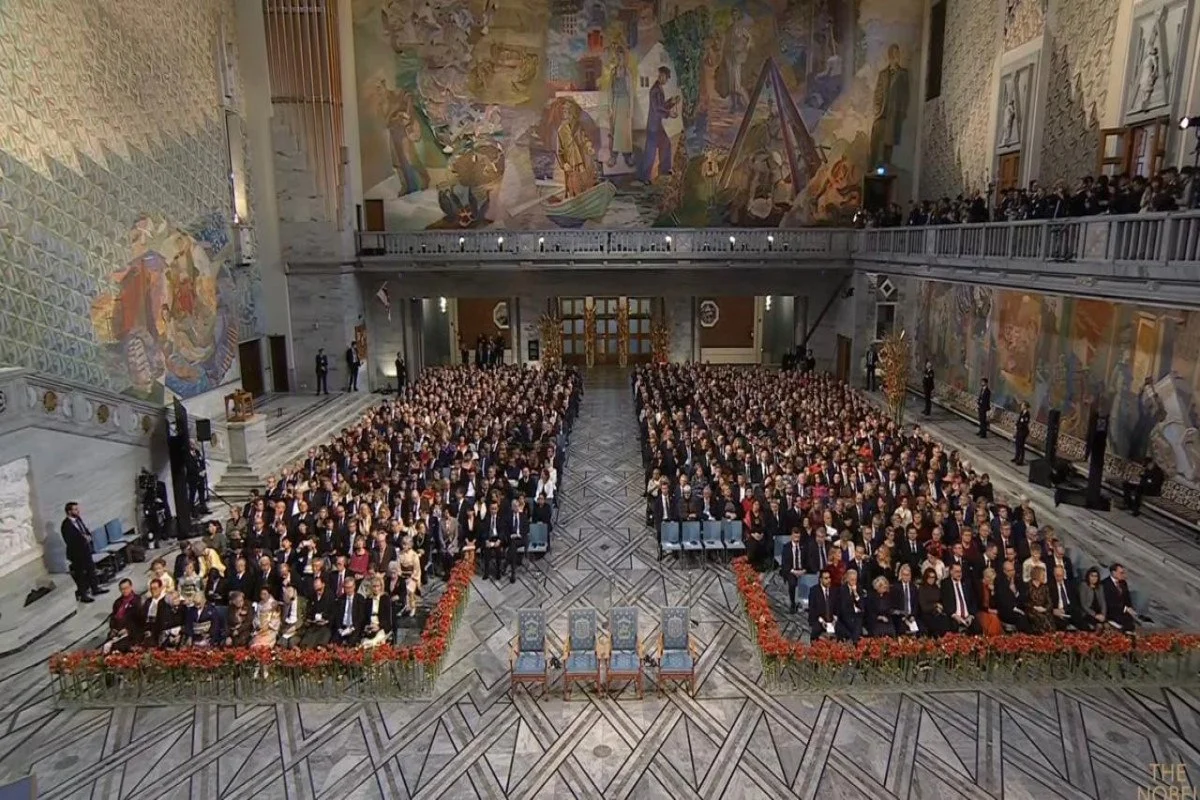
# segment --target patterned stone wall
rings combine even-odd
[[[1045,0],[1001,0],[1005,6],[1005,14],[1003,36],[1003,45],[1006,52],[1031,42],[1043,33],[1044,22]]]
[[[186,397],[236,377],[236,342],[258,332],[255,297],[258,283],[254,268],[231,266],[229,154],[217,56],[224,18],[227,36],[234,29],[232,0],[11,0],[0,5],[0,192],[0,365],[18,365],[96,386],[157,399],[166,387]]]
[[[1117,16],[1122,0],[1054,0],[1049,13],[1050,25],[1047,45],[1050,49],[1049,74],[1040,174],[1043,184],[1063,180],[1072,185],[1080,176],[1096,172],[1099,141],[1100,118],[1106,102]]]
[[[919,195],[923,198],[955,197],[967,188],[985,188],[992,159],[988,150],[994,58],[1002,46],[1002,17],[993,3],[976,0],[947,0],[944,59],[940,97],[925,103]]]

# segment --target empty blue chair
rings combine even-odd
[[[518,633],[514,640],[510,657],[510,693],[518,683],[531,684],[541,684],[544,693],[548,684],[549,676],[549,661],[546,651],[546,621],[545,612],[540,609],[519,609],[518,614]]]
[[[722,523],[718,521],[710,521],[703,524],[701,532],[701,543],[705,553],[714,552],[724,552],[724,545],[722,541]]]
[[[722,526],[722,535],[726,551],[734,554],[745,553],[746,547],[743,538],[743,523],[739,520],[726,520]]]
[[[529,535],[527,544],[521,549],[525,553],[531,555],[536,553],[541,554],[545,554],[548,549],[548,527],[546,523],[542,522],[535,522],[530,524]]]
[[[689,612],[687,607],[665,607],[663,611],[663,616],[658,650],[659,662],[659,688],[661,693],[665,687],[665,681],[685,681],[689,683],[691,696],[695,694],[695,666],[699,659],[698,647],[689,627]]]
[[[597,693],[602,690],[601,678],[598,634],[598,612],[594,609],[573,609],[568,612],[568,632],[563,660],[563,677],[564,699],[569,699],[573,683],[581,680],[588,681],[594,680]]]
[[[660,535],[659,558],[661,559],[664,553],[673,553],[677,554],[682,550],[680,526],[678,522],[670,521],[662,521],[660,528]]]
[[[699,521],[688,521],[681,524],[681,530],[682,531],[681,542],[682,548],[684,552],[693,553],[698,553],[703,552],[704,548],[701,537],[701,527]]]
[[[783,563],[782,554],[791,537],[784,535],[777,535],[773,537],[773,546],[774,560],[777,566],[781,568]]]
[[[610,610],[610,644],[606,674],[605,688],[610,692],[613,681],[636,682],[636,688],[639,699],[644,696],[643,677],[643,647],[638,630],[638,609],[631,607],[615,607]]]

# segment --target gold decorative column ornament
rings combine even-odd
[[[584,310],[586,366],[590,368],[595,365],[596,312],[594,306],[590,304]]]
[[[911,351],[903,330],[898,333],[893,331],[884,339],[880,354],[880,360],[883,376],[883,392],[893,419],[897,426],[902,424],[907,391],[907,385],[911,363]]]
[[[670,334],[669,321],[664,313],[652,323],[651,334],[652,355],[654,363],[665,364],[670,361]]]
[[[550,367],[556,367],[561,365],[562,359],[562,320],[557,315],[549,314],[543,314],[539,321],[539,329],[542,341],[541,362]]]
[[[628,364],[628,360],[630,340],[630,318],[627,298],[621,298],[618,303],[617,329],[618,337],[618,365],[625,368]]]

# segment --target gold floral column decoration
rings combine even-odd
[[[627,298],[623,298],[618,305],[617,327],[618,339],[618,356],[619,366],[624,367],[628,365],[628,360],[630,340],[630,323],[628,303]]]
[[[595,329],[596,319],[596,312],[594,306],[588,305],[585,309],[584,316],[586,365],[590,368],[594,366],[595,362],[595,343],[596,333]]]
[[[539,321],[539,327],[542,343],[541,361],[548,366],[556,367],[562,364],[562,321],[557,315],[543,314]]]
[[[664,314],[656,319],[651,326],[651,343],[654,362],[662,364],[668,363],[670,359],[670,332],[668,320]]]
[[[911,358],[911,351],[903,330],[898,333],[893,332],[884,339],[880,353],[880,360],[883,376],[882,382],[884,395],[887,400],[893,419],[898,426],[902,424],[906,397]]]

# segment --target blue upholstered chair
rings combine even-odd
[[[549,662],[546,650],[546,621],[545,612],[540,609],[521,609],[517,611],[518,631],[513,643],[510,661],[510,692],[519,684],[541,684],[544,694],[549,678]]]
[[[638,629],[638,610],[632,607],[615,607],[610,610],[609,617],[610,634],[605,686],[611,691],[612,681],[635,681],[639,700],[644,696],[643,675],[643,648]]]
[[[681,550],[682,547],[680,537],[680,523],[672,521],[662,521],[660,528],[660,535],[659,558],[661,560],[664,553],[673,553],[677,555]]]
[[[736,555],[744,553],[746,549],[745,543],[743,539],[743,522],[739,520],[727,520],[722,523],[722,537],[726,552]]]
[[[702,553],[704,549],[702,541],[701,524],[697,521],[686,521],[681,524],[681,545],[683,551],[690,554],[695,553]]]
[[[538,554],[545,554],[548,549],[548,541],[549,533],[547,524],[543,522],[535,522],[530,524],[528,542],[522,549],[527,555]]]
[[[569,700],[572,683],[581,680],[594,680],[597,692],[601,691],[600,660],[598,649],[598,612],[594,609],[576,609],[568,611],[568,633],[563,662],[564,666],[563,677],[564,698]]]
[[[786,535],[777,535],[773,537],[773,545],[774,561],[777,567],[782,568],[782,554],[784,549],[790,540],[790,537]]]
[[[689,630],[689,610],[685,607],[665,607],[663,611],[662,623],[658,649],[659,667],[659,689],[662,694],[666,681],[687,681],[690,686],[690,694],[694,696],[696,690],[695,679],[695,667],[699,658],[698,647]]]
[[[703,524],[701,532],[701,542],[703,549],[706,554],[710,552],[724,552],[725,547],[722,541],[722,521],[708,521]]]

